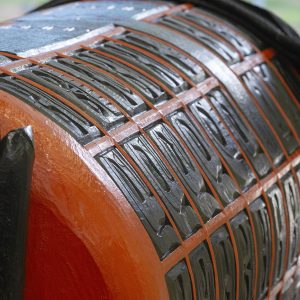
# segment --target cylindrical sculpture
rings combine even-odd
[[[95,299],[132,300],[185,299],[300,299],[299,279],[300,201],[299,196],[300,174],[300,152],[299,73],[286,63],[276,52],[250,33],[220,16],[188,4],[178,5],[161,1],[83,1],[36,12],[0,26],[0,113],[1,135],[17,127],[32,126],[35,143],[35,160],[33,172],[26,260],[25,299],[91,300]]]

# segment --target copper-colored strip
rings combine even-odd
[[[195,280],[193,274],[194,274],[192,268],[189,256],[187,255],[186,254],[185,259],[186,263],[190,277],[192,289],[193,297],[193,299],[197,299],[197,294]]]
[[[212,261],[214,273],[215,286],[216,292],[216,300],[218,300],[220,299],[219,282],[217,266],[217,263],[213,247],[209,236],[207,236],[207,241]]]
[[[282,177],[289,172],[291,167],[294,163],[299,161],[300,150],[291,156],[291,162],[286,162],[284,163],[274,171],[266,177],[260,181],[249,190],[242,195],[233,202],[224,208],[223,212],[219,214],[214,218],[204,225],[204,227],[193,235],[183,242],[182,246],[175,250],[167,259],[162,262],[162,264],[167,271],[173,263],[184,259],[184,254],[186,250],[182,250],[187,248],[190,252],[194,249],[204,240],[203,231],[207,231],[209,235],[216,231],[217,229],[226,224],[226,218],[230,219],[234,217],[243,210],[247,208],[254,201],[265,191],[277,182],[278,176]]]
[[[168,47],[172,47],[178,51],[182,54],[188,56],[191,60],[197,64],[207,72],[207,74],[211,74],[211,72],[207,69],[205,65],[202,64],[196,59],[195,58],[176,46],[169,43],[161,39],[144,32],[137,30],[130,29],[131,32],[134,32],[151,38],[159,42],[168,46]],[[241,116],[246,124],[251,128],[260,146],[269,160],[271,164],[273,166],[273,162],[271,157],[261,140],[257,134],[256,131],[244,115],[242,111],[238,108],[237,104],[229,97],[229,99],[231,99],[231,103]],[[226,90],[226,88],[220,83],[221,87]],[[251,58],[247,58],[250,59],[251,61]]]
[[[241,75],[252,69],[256,66],[267,61],[268,59],[272,59],[276,56],[276,52],[273,48],[268,48],[260,52],[247,57],[246,57],[244,61],[235,64],[230,67],[236,74],[237,75]]]
[[[5,52],[0,52],[0,55],[8,58],[17,59],[18,60],[22,58],[18,56],[17,55]]]
[[[198,162],[194,157],[193,153],[190,150],[185,144],[185,143],[178,133],[176,132],[177,131],[173,132],[181,142],[183,145],[186,151],[190,154],[196,164],[198,168],[212,192],[217,200],[221,206],[222,207],[223,207],[222,203],[219,198],[214,188],[210,182],[207,176]],[[157,110],[157,108],[150,102],[149,102],[143,97],[145,102],[146,100],[148,103],[147,103],[151,108],[153,110]],[[162,116],[162,118],[165,122],[167,124],[171,127],[173,128],[172,124],[164,117],[166,116]],[[170,92],[174,98],[175,97],[176,97],[174,93]],[[137,67],[137,71],[140,71],[139,67],[138,69]],[[170,107],[170,103],[168,101],[168,103]],[[131,67],[131,64],[128,65]]]
[[[252,232],[253,236],[254,249],[255,263],[255,269],[254,290],[254,295],[253,299],[255,299],[256,295],[256,288],[257,284],[256,283],[258,276],[258,252],[257,247],[256,234],[252,217],[248,203],[246,202],[245,209],[246,209],[251,227]],[[259,180],[258,176],[246,154],[227,125],[224,121],[223,119],[207,97],[204,98],[208,101],[208,102],[223,124],[227,130],[232,139],[235,143],[239,149],[244,159],[245,159],[254,175],[255,175],[257,181],[260,181]],[[239,281],[239,277],[237,277],[238,279]]]
[[[290,248],[290,218],[288,209],[286,201],[286,196],[284,190],[283,185],[280,179],[278,181],[278,185],[282,195],[284,211],[286,227],[286,250],[284,260],[284,271],[286,271],[288,267],[288,260]]]
[[[73,109],[77,112],[82,115],[93,124],[102,132],[113,141],[114,144],[118,149],[126,158],[130,162],[132,166],[135,170],[140,175],[142,179],[153,194],[165,213],[180,241],[182,241],[181,237],[169,213],[164,204],[154,189],[148,181],[146,177],[139,169],[135,164],[133,160],[131,160],[129,156],[114,140],[110,135],[102,126],[98,124],[98,122],[88,115],[84,113],[84,112],[71,102],[62,97],[58,94],[41,85],[34,82],[24,77],[12,72],[8,71],[1,67],[0,70],[9,75],[13,76],[34,86],[38,88],[61,101],[65,104]]]

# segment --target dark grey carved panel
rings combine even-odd
[[[185,142],[190,149],[205,172],[220,197],[221,200],[225,206],[231,202],[240,195],[235,185],[232,180],[229,176],[225,171],[221,161],[214,150],[207,142],[205,138],[201,133],[194,125],[188,116],[184,112],[180,111],[169,116],[169,119],[176,130],[181,137]]]
[[[183,148],[181,144],[166,124],[161,123],[148,130],[149,135],[165,157],[185,187],[190,196],[193,200],[205,222],[214,216],[220,211],[220,207],[216,200],[208,193],[206,191],[204,180],[195,163],[189,155]]]
[[[227,163],[230,169],[237,181],[242,191],[245,191],[251,187],[256,181],[256,180],[249,166],[243,157],[241,152],[224,126],[206,99],[202,98],[203,99],[198,100],[190,105],[190,109],[207,134]]]
[[[63,128],[79,142],[83,144],[86,144],[98,137],[102,136],[102,134],[96,127],[75,111],[58,100],[38,88],[18,79],[12,77],[2,76],[0,79],[0,89],[5,91],[13,95],[27,103],[43,113]]]
[[[179,241],[163,210],[159,205],[155,198],[140,177],[133,168],[118,150],[114,149],[95,157],[97,160],[120,189],[125,196],[140,219],[148,233],[161,259],[165,258],[170,253],[179,246]]]
[[[196,214],[175,178],[172,176],[168,169],[148,142],[141,136],[137,136],[124,144],[124,148],[133,159],[145,175],[160,197],[169,211],[177,226],[184,240],[190,236],[200,228],[200,224]]]
[[[144,101],[130,89],[122,84],[113,79],[109,76],[105,75],[82,63],[77,62],[72,60],[68,58],[57,58],[59,59],[51,60],[47,64],[63,71],[72,75],[96,88],[101,91],[113,100],[125,110],[129,114],[132,116],[137,114],[148,109]]]

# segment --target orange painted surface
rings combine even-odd
[[[35,140],[36,161],[34,165],[31,202],[33,203],[30,221],[29,241],[35,243],[28,248],[27,263],[27,273],[34,270],[34,274],[27,276],[25,289],[26,293],[26,299],[38,299],[33,296],[33,285],[40,286],[54,286],[53,276],[58,278],[63,273],[56,273],[56,265],[48,266],[53,274],[45,273],[45,263],[39,255],[53,259],[53,254],[59,250],[57,244],[50,238],[41,242],[44,250],[38,251],[36,241],[42,238],[42,229],[52,217],[51,234],[57,232],[57,241],[67,239],[64,246],[68,247],[69,243],[75,247],[78,252],[60,257],[70,269],[80,265],[91,264],[94,268],[98,268],[98,277],[93,279],[89,286],[97,285],[106,287],[110,292],[111,299],[166,299],[168,295],[167,289],[164,279],[164,271],[152,243],[138,218],[124,197],[109,178],[87,152],[71,137],[51,121],[34,109],[4,92],[0,92],[1,136],[12,129],[32,124]],[[41,206],[46,212],[47,218],[38,227],[33,212]],[[73,289],[69,299],[76,299],[83,287],[73,285]],[[70,277],[64,279],[69,289],[68,284],[77,274],[69,272]],[[82,299],[99,299],[96,293],[91,296],[87,293]],[[75,256],[79,261],[74,261]]]
[[[110,299],[109,292],[105,284],[104,279],[93,259],[81,240],[47,208],[43,205],[33,200],[31,204],[26,270],[27,277],[25,293],[25,299],[42,299],[46,300],[59,299],[70,300],[93,299]]]

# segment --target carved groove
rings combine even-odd
[[[131,90],[108,76],[96,71],[90,67],[78,62],[72,60],[67,58],[59,58],[54,60],[49,61],[47,64],[63,71],[78,78],[83,81],[89,84],[99,90],[105,94],[113,100],[125,110],[128,114],[132,116],[147,110],[147,106],[142,99]]]
[[[147,37],[139,34],[130,32],[129,33],[114,37],[148,51],[166,61],[171,64],[175,67],[182,72],[196,84],[201,82],[207,77],[203,69],[189,58],[185,55],[179,52],[175,49]]]
[[[102,134],[95,126],[69,107],[64,104],[60,101],[41,90],[25,82],[13,77],[3,76],[0,79],[0,88],[5,91],[11,94],[27,103],[43,113],[63,128],[79,142],[82,144],[86,144],[98,137],[102,136]]]
[[[180,20],[176,19],[171,16],[167,16],[160,19],[158,19],[157,23],[167,26],[180,32],[185,34],[209,47],[211,51],[216,53],[219,55],[230,65],[236,63],[240,60],[238,52],[237,52],[230,48],[224,43],[223,43],[214,37]]]
[[[200,224],[196,214],[180,187],[177,181],[173,177],[167,168],[144,137],[140,136],[132,139],[124,144],[124,148],[133,159],[147,177],[150,182],[168,209],[181,234],[183,239],[186,239],[200,228]]]
[[[155,77],[166,85],[170,89],[177,94],[189,88],[188,83],[177,73],[172,70],[166,66],[145,55],[130,48],[122,45],[111,42],[101,43],[101,44],[95,48],[120,57],[131,63],[139,67],[150,74]]]
[[[252,47],[241,35],[237,35],[229,26],[224,25],[224,21],[220,20],[219,22],[214,20],[208,16],[208,14],[196,8],[183,12],[180,12],[175,15],[177,15],[195,23],[216,34],[223,38],[232,45],[245,56],[248,56],[254,53],[254,51]]]
[[[154,197],[143,181],[118,150],[114,149],[106,153],[100,155],[96,157],[97,160],[103,167],[125,196],[140,219],[152,240],[160,258],[163,259],[175,249],[179,246],[179,241],[163,210],[159,205]]]

